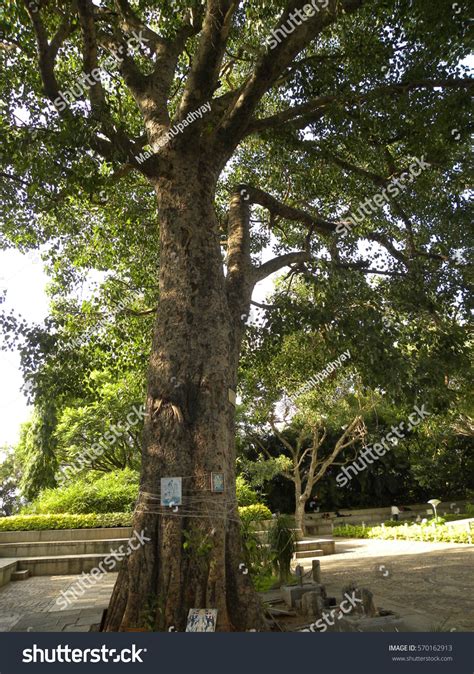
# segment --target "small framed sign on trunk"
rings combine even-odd
[[[178,506],[182,505],[182,477],[165,477],[161,479],[161,505],[170,507],[173,506]]]
[[[217,493],[223,493],[224,491],[225,483],[224,478],[224,474],[220,472],[211,472],[211,491]]]

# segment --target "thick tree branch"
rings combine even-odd
[[[452,79],[429,80],[423,80],[377,87],[367,92],[359,93],[325,95],[298,105],[293,106],[267,118],[255,119],[250,122],[246,130],[246,134],[256,133],[284,125],[290,122],[297,122],[301,119],[306,123],[316,120],[323,116],[333,103],[360,103],[377,96],[402,95],[416,89],[437,88],[460,88],[472,86],[473,82],[472,78],[450,78]]]
[[[166,41],[141,20],[131,7],[128,0],[115,0],[115,6],[121,18],[121,27],[124,32],[131,33],[134,31],[141,33],[145,39],[149,42],[152,49],[156,51],[161,47],[166,45]]]
[[[74,28],[72,21],[68,17],[64,19],[55,35],[49,44],[46,29],[41,17],[41,11],[34,11],[28,0],[23,1],[33,26],[37,44],[39,69],[45,95],[54,104],[59,115],[68,119],[74,119],[74,115],[68,107],[61,109],[54,102],[59,98],[60,92],[55,73],[55,65],[57,54],[65,39],[73,32]],[[112,160],[116,159],[116,151],[113,143],[93,134],[91,141],[92,148],[106,158]],[[70,12],[74,14],[76,3],[72,1]],[[128,159],[128,154],[124,152],[124,160]]]
[[[236,322],[242,313],[247,313],[255,280],[250,253],[250,230],[249,226],[250,212],[249,204],[243,197],[241,191],[237,188],[231,196],[228,219],[227,246],[227,266],[226,289],[229,308]]]
[[[38,52],[40,73],[42,78],[44,90],[47,97],[52,101],[58,97],[59,89],[54,70],[55,61],[57,53],[62,43],[72,29],[69,20],[67,31],[62,25],[50,44],[48,41],[48,36],[43,22],[41,16],[41,12],[37,8],[32,6],[28,0],[23,0],[24,5],[32,23],[36,38]]]
[[[91,0],[77,0],[78,11],[79,15],[84,47],[83,50],[83,67],[85,73],[91,73],[94,69],[98,68],[98,57],[97,40],[94,19],[94,7]],[[102,85],[100,79],[95,81],[90,87],[90,98],[92,110],[101,113],[105,110],[105,97]]]
[[[188,112],[195,110],[201,105],[211,100],[213,92],[216,90],[221,66],[234,13],[238,5],[238,0],[207,0],[201,36],[190,74],[188,78],[180,105],[179,118],[185,117]]]
[[[320,480],[343,449],[353,444],[364,437],[365,429],[361,416],[356,416],[346,428],[344,432],[337,442],[333,450],[324,461],[321,467],[314,478],[314,484]]]
[[[328,26],[335,22],[342,12],[351,13],[358,10],[367,0],[330,0],[326,10],[320,6],[312,17],[308,17],[299,25],[295,27],[294,31],[272,49],[267,50],[245,82],[242,92],[228,110],[220,129],[219,138],[223,146],[232,147],[240,141],[258,104],[263,96],[276,82],[281,75],[299,53],[319,34]],[[291,13],[297,10],[301,11],[306,2],[302,0],[290,0],[274,30],[282,29]]]
[[[306,480],[306,484],[301,498],[306,502],[310,496],[312,488],[317,481],[315,474],[318,463],[318,451],[325,439],[328,431],[324,428],[322,438],[319,434],[319,430],[316,426],[313,430],[313,440],[311,461]]]
[[[274,216],[278,216],[291,221],[298,221],[310,228],[317,231],[322,234],[326,235],[335,233],[338,222],[333,222],[322,217],[317,214],[311,214],[298,208],[295,208],[284,204],[267,193],[257,188],[241,184],[240,188],[246,191],[246,198],[250,203],[260,205],[265,208]]]
[[[299,251],[295,252],[292,252],[281,255],[266,262],[255,269],[254,274],[255,282],[258,282],[275,272],[287,266],[294,264],[300,264],[309,261],[311,257],[310,253],[306,251]]]

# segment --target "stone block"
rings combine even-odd
[[[303,585],[287,586],[282,587],[282,594],[284,599],[288,606],[295,608],[296,606],[295,602],[302,599],[303,595],[309,592],[318,592],[324,599],[326,593],[323,585],[316,583],[308,583]]]
[[[344,587],[342,591],[343,597],[348,596],[354,596],[354,598],[359,600],[350,613],[368,617],[373,617],[377,615],[377,611],[373,599],[373,593],[367,588],[361,588],[357,587],[357,583],[353,581],[348,585]]]
[[[303,595],[301,599],[301,610],[303,614],[309,618],[313,619],[317,619],[321,617],[324,606],[324,599],[319,591],[310,591]]]

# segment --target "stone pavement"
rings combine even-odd
[[[100,578],[94,586],[88,587],[83,591],[76,581],[82,576],[36,576],[23,581],[12,582],[0,588],[0,631],[27,632],[68,632],[89,631],[92,626],[100,623],[103,611],[107,607],[117,575],[116,573],[108,573]],[[57,600],[64,591],[70,599],[74,596],[70,590],[77,587],[77,599],[73,599],[68,607],[62,610],[63,604],[58,604]]]
[[[474,546],[459,544],[336,538],[336,554],[320,557],[322,582],[326,587],[328,594],[340,600],[342,587],[353,581],[373,592],[375,606],[400,614],[409,631],[474,631]],[[304,560],[305,571],[311,569],[311,563]]]
[[[409,631],[474,631],[474,546],[452,544],[399,541],[386,541],[337,538],[336,554],[320,557],[322,581],[329,594],[340,600],[342,587],[354,580],[373,591],[375,606],[399,613]],[[56,602],[61,593],[70,590],[81,576],[36,576],[23,581],[12,582],[0,588],[0,631],[65,632],[87,631],[100,622],[103,611],[108,605],[117,574],[108,572],[64,610]],[[300,560],[308,571],[312,561]]]

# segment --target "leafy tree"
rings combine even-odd
[[[55,475],[57,470],[56,443],[54,436],[54,431],[56,424],[56,410],[52,404],[47,407],[35,408],[31,420],[22,425],[19,443],[15,450],[15,454],[22,467],[19,487],[22,494],[29,501],[37,496],[41,489],[45,487],[54,487],[56,483]]]
[[[105,267],[115,254],[134,257],[129,273],[153,288],[158,302],[147,380],[147,415],[142,453],[141,496],[133,526],[146,530],[153,542],[134,552],[123,564],[108,613],[107,631],[141,624],[144,599],[156,595],[155,628],[184,628],[188,608],[211,602],[218,610],[220,630],[262,628],[261,607],[248,577],[238,569],[242,555],[235,494],[235,394],[240,350],[254,285],[285,266],[317,278],[326,274],[337,295],[380,276],[384,294],[425,315],[430,326],[436,322],[436,303],[453,304],[453,313],[464,315],[467,227],[464,163],[468,110],[467,82],[461,62],[466,54],[467,2],[459,16],[448,3],[429,0],[327,0],[301,19],[303,2],[238,3],[234,0],[208,0],[160,9],[147,0],[24,2],[7,7],[2,17],[2,61],[15,76],[2,74],[3,202],[5,209],[4,243],[24,250],[48,242],[48,255],[57,269],[60,254],[72,257],[75,267]],[[163,475],[185,477],[184,504],[193,504],[194,528],[199,539],[214,541],[205,558],[182,546],[189,525],[184,508],[178,517],[152,507]],[[226,505],[210,518],[207,499],[199,500],[212,471],[225,473]],[[386,189],[384,206],[368,212],[354,227],[349,217],[378,190]],[[388,190],[394,179],[402,178],[416,157],[426,168],[406,189]],[[259,252],[271,246],[276,257],[262,263]],[[151,225],[155,195],[160,230]],[[61,321],[56,316],[50,340],[56,342]],[[90,79],[79,84],[81,68]],[[75,278],[62,275],[64,288]],[[98,214],[101,199],[105,216]]]
[[[416,434],[413,442],[408,446],[410,470],[417,482],[423,488],[424,494],[427,498],[435,497],[454,499],[467,498],[470,490],[474,489],[474,465],[472,424],[468,424],[468,418],[459,418],[452,414],[434,419],[431,424],[423,428]]]
[[[0,516],[9,516],[15,513],[21,504],[21,499],[19,493],[18,485],[20,478],[19,466],[12,448],[5,447],[0,452]]]
[[[78,473],[92,468],[99,471],[121,470],[127,468],[139,469],[140,463],[140,439],[143,426],[142,420],[136,411],[141,407],[142,391],[141,383],[130,377],[121,381],[109,382],[107,372],[94,372],[91,376],[97,387],[97,399],[82,406],[71,406],[63,409],[56,428],[55,435],[57,442],[57,456],[61,459],[63,474],[68,475],[67,465],[73,465]],[[87,451],[93,447],[96,443],[100,444],[102,451],[81,465],[78,461],[78,457],[88,457]],[[127,422],[128,415],[132,415],[131,422]]]
[[[341,465],[341,453],[349,447],[353,447],[362,441],[365,436],[365,427],[361,416],[356,416],[345,427],[334,445],[330,447],[329,451],[323,452],[321,448],[326,438],[327,431],[317,423],[303,423],[298,434],[295,445],[290,444],[278,429],[273,421],[271,424],[273,431],[280,441],[291,458],[291,466],[281,473],[295,484],[295,513],[296,527],[306,534],[305,517],[305,508],[313,492],[313,488],[322,480],[330,466]]]

